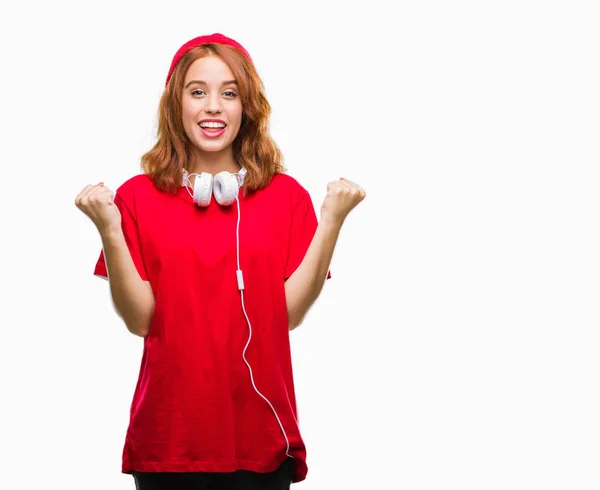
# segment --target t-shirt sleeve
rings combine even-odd
[[[139,274],[142,279],[147,281],[148,277],[143,258],[140,242],[138,227],[136,218],[134,214],[131,210],[132,206],[128,206],[123,198],[119,194],[119,189],[114,197],[114,202],[121,214],[121,225],[125,240],[134,263]],[[94,271],[94,275],[108,280],[108,274],[103,250],[101,250]]]
[[[284,280],[288,279],[302,262],[314,236],[318,223],[316,214],[310,194],[307,192],[299,199],[292,212],[289,247],[285,272]],[[331,273],[328,269],[327,279],[331,278]]]

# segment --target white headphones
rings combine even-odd
[[[238,173],[231,173],[227,171],[220,172],[214,176],[207,172],[190,174],[184,169],[182,181],[182,186],[186,187],[190,195],[198,206],[204,207],[209,206],[213,193],[216,200],[220,205],[227,206],[231,205],[235,200],[238,194],[239,187],[243,184],[244,178],[247,172],[245,168],[241,168]],[[189,175],[196,175],[193,191],[193,196],[190,192],[189,187]]]

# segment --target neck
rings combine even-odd
[[[186,166],[189,173],[191,174],[195,173],[199,174],[203,172],[207,172],[214,175],[222,171],[227,171],[231,173],[237,173],[241,168],[241,167],[234,158],[231,146],[221,151],[217,152],[196,151],[193,156],[191,162]]]

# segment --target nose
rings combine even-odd
[[[205,108],[206,112],[213,113],[220,113],[222,110],[221,101],[219,95],[214,93],[206,97],[206,104]]]

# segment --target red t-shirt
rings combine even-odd
[[[213,197],[208,208],[197,207],[184,186],[175,194],[159,191],[147,175],[141,174],[129,179],[116,190],[114,201],[122,214],[122,227],[131,256],[142,279],[150,282],[156,301],[149,335],[145,337],[140,372],[132,403],[123,453],[122,472],[230,472],[241,469],[259,472],[273,472],[286,459],[286,441],[272,408],[255,390],[242,354],[250,336],[237,285],[236,229],[238,216],[237,202],[228,207],[220,206]],[[310,194],[288,174],[277,174],[267,186],[244,197],[240,190],[239,257],[244,283],[244,305],[252,327],[252,335],[245,353],[256,387],[272,404],[286,433],[295,462],[294,483],[304,480],[307,474],[306,449],[300,433],[293,378],[284,283],[302,261],[318,224]],[[93,274],[108,278],[102,250]]]

